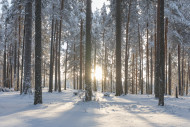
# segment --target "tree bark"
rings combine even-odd
[[[171,53],[169,53],[169,61],[168,65],[169,63],[168,74],[168,81],[169,91],[169,95],[171,95],[171,85],[172,79],[171,81],[172,77],[171,79],[172,75],[171,77],[172,74],[171,71],[172,73],[171,66],[172,68],[171,63]]]
[[[68,40],[67,43],[67,47],[66,52],[65,65],[65,79],[64,90],[66,90],[67,77],[67,60],[68,48]]]
[[[184,78],[185,77],[184,74],[184,45],[183,47],[182,60],[182,73],[181,71],[182,75],[181,78],[182,82],[181,86],[182,84],[181,93],[182,97],[184,94],[184,89],[185,85]]]
[[[7,62],[6,64],[7,58],[7,53],[6,52],[7,48],[6,50],[7,42],[7,34],[6,36],[7,32],[7,23],[5,23],[5,35],[4,48],[4,58],[3,71],[3,86],[6,87],[7,87],[7,76],[6,75],[7,71],[6,73],[7,67]]]
[[[83,50],[82,52],[83,48],[83,43],[82,45],[83,37],[83,20],[81,19],[80,33],[80,78],[79,89],[82,90],[82,79],[83,65]]]
[[[126,40],[125,55],[125,95],[128,94],[128,56],[129,58],[128,50],[128,46],[129,36],[128,38],[129,34],[129,28],[130,18],[131,6],[132,0],[130,0],[129,3],[129,7],[127,20],[126,27]]]
[[[24,92],[26,95],[29,91],[29,93],[33,92],[31,90],[31,52],[32,36],[32,0],[27,0],[25,7],[25,44],[24,61],[24,82],[23,82],[24,88]]]
[[[96,81],[97,83],[96,78],[96,43],[95,41],[94,54],[94,91],[98,91],[97,90]]]
[[[157,27],[157,32],[158,36],[156,37],[158,37],[157,41],[159,41],[159,47],[158,49],[160,50],[159,55],[159,74],[158,72],[159,76],[159,101],[158,105],[163,106],[164,106],[164,101],[165,85],[165,52],[164,37],[164,0],[158,0],[158,10],[160,10],[159,14],[157,15],[159,20],[157,23],[161,27]]]
[[[140,63],[139,68],[140,72],[139,73],[139,86],[141,90],[141,94],[143,94],[143,90],[142,79],[142,62],[141,55],[142,57],[141,48],[141,41],[140,37],[141,39],[140,35],[141,37],[140,32],[140,27],[138,23],[138,34],[139,48],[139,55],[140,61],[139,65]]]
[[[181,48],[179,43],[178,45],[178,83],[179,91],[179,95],[181,95],[181,76],[180,63],[180,58],[181,54],[180,56]]]
[[[166,75],[165,82],[165,94],[167,95],[168,90],[167,77],[168,76],[167,73],[167,40],[168,26],[168,18],[166,18],[165,21],[165,77]]]
[[[151,85],[150,94],[152,94],[153,88],[153,48],[151,46]]]
[[[85,100],[87,101],[91,101],[92,97],[91,81],[91,20],[92,22],[91,15],[91,0],[87,0],[86,5],[87,3],[86,12],[86,55],[85,70],[85,86],[86,84],[85,88],[86,92],[85,90]]]
[[[62,18],[62,12],[64,5],[64,0],[62,0],[61,3],[61,9],[60,16],[61,16],[59,24],[59,41],[58,46],[59,44],[58,55],[58,88],[59,86],[58,92],[61,92],[61,77],[60,72],[61,74],[60,61],[61,49],[61,45],[62,33],[61,35],[62,29],[62,20],[63,16]]]
[[[34,105],[38,104],[42,104],[42,85],[41,76],[42,78],[41,73],[41,65],[42,57],[41,59],[42,54],[41,41],[41,3],[42,5],[41,0],[35,0],[35,94]]]
[[[116,3],[116,96],[120,96],[123,92],[122,88],[121,73],[121,0],[117,0]]]
[[[147,62],[146,75],[146,94],[149,94],[150,90],[149,87],[150,89],[149,84],[149,42],[148,38],[149,32],[148,28],[149,24],[147,22],[147,45],[146,50]]]
[[[52,24],[51,28],[52,26],[51,36],[51,40],[50,55],[50,67],[49,82],[49,92],[53,93],[52,92],[53,86],[53,51],[54,45],[53,47],[54,37],[54,14],[52,17]],[[54,4],[52,8],[53,8],[54,11]]]
[[[58,37],[58,31],[59,33],[58,28],[58,21],[56,20],[55,28],[56,38],[55,49],[54,53],[55,55],[55,59],[54,57],[55,61],[55,85],[54,83],[55,87],[54,85],[54,91],[57,91],[57,86],[58,86],[57,82],[59,81],[57,81],[58,77],[57,79],[58,69],[58,40],[59,42]]]

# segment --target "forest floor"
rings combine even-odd
[[[165,96],[165,106],[158,106],[158,100],[155,99],[153,95],[130,95],[117,97],[112,94],[109,96],[105,96],[101,92],[94,93],[93,101],[89,102],[83,102],[83,98],[79,92],[78,96],[73,94],[74,90],[67,90],[60,93],[55,92],[53,93],[48,93],[46,87],[43,91],[43,104],[39,105],[33,105],[33,95],[19,95],[19,92],[0,92],[0,127],[62,127],[186,127],[190,125],[190,96],[180,97],[177,99],[173,97],[169,96]]]

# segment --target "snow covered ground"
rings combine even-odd
[[[83,102],[81,97],[73,95],[74,90],[68,90],[61,93],[48,93],[47,89],[43,89],[43,104],[35,106],[33,104],[33,95],[20,96],[18,92],[0,92],[0,127],[62,127],[186,127],[190,126],[190,97],[181,97],[177,99],[173,97],[167,96],[165,98],[165,107],[157,106],[158,101],[151,95],[130,95],[118,97],[114,96],[114,94],[111,94],[110,97],[106,97],[101,93],[94,93],[94,101],[90,102]]]

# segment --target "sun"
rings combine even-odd
[[[94,70],[92,70],[92,74],[91,75],[92,79],[97,78],[95,79],[99,81],[102,80],[102,68],[101,67],[97,65],[94,73]]]

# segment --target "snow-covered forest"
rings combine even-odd
[[[0,127],[16,127],[20,126],[25,127],[89,127],[93,126],[102,127],[108,126],[113,127],[161,127],[165,126],[170,127],[186,127],[190,125],[190,90],[189,86],[190,76],[190,1],[188,0],[0,0],[0,111]],[[102,3],[98,5],[98,1]]]

